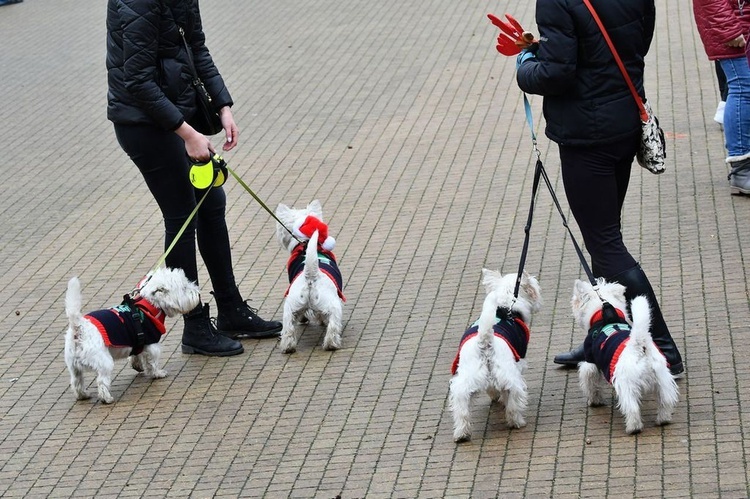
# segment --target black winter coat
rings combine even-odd
[[[108,118],[116,124],[149,124],[173,131],[196,112],[196,98],[188,56],[179,28],[183,28],[193,54],[195,66],[217,109],[234,103],[205,45],[205,36],[202,29],[198,0],[108,0],[107,28]]]
[[[537,0],[536,15],[540,44],[536,59],[528,59],[517,70],[517,81],[523,92],[544,96],[543,109],[546,122],[546,135],[559,145],[580,146],[610,143],[636,135],[640,127],[638,107],[594,19],[582,0]],[[609,34],[638,92],[643,96],[644,60],[652,40],[655,20],[654,0],[590,0]]]

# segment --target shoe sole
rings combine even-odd
[[[189,345],[181,344],[182,353],[187,354],[197,354],[207,356],[214,356],[218,357],[231,356],[242,354],[244,351],[244,347],[240,346],[240,348],[233,350],[221,351],[215,352],[207,351],[190,346]]]
[[[219,330],[220,334],[222,334],[232,339],[238,340],[243,339],[259,339],[278,338],[283,328],[280,327],[275,329],[267,331],[253,333],[249,333],[244,331],[227,331]]]
[[[560,365],[567,368],[577,368],[580,361],[565,361],[553,360],[553,363]]]
[[[739,196],[746,195],[750,195],[750,190],[748,189],[743,189],[738,187],[730,186],[730,194]]]

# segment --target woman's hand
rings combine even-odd
[[[189,158],[195,160],[208,161],[215,152],[215,150],[208,137],[198,132],[191,126],[187,122],[183,122],[181,126],[177,128],[175,132],[184,140],[186,152]]]
[[[745,47],[746,43],[746,41],[743,34],[739,35],[739,36],[727,43],[728,46],[732,47],[741,48]]]
[[[224,131],[226,135],[226,140],[222,147],[224,151],[228,151],[234,148],[238,142],[239,131],[232,114],[230,106],[225,106],[220,109],[219,114]]]

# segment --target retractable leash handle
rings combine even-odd
[[[197,189],[202,190],[211,187],[219,187],[224,184],[228,176],[227,169],[227,165],[223,158],[217,154],[213,154],[208,161],[192,161],[189,174],[191,184]]]

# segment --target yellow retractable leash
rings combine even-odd
[[[213,187],[220,187],[225,183],[229,173],[233,176],[248,193],[280,224],[299,242],[301,242],[297,236],[285,225],[235,172],[229,168],[223,157],[215,153],[208,161],[202,162],[197,161],[192,163],[189,171],[189,180],[194,187],[199,190],[205,190],[205,192],[194,208],[169,246],[159,259],[149,274],[154,271],[164,263],[168,255],[175,246]]]
[[[222,186],[225,182],[228,176],[227,165],[223,158],[219,155],[215,153],[207,162],[196,162],[192,163],[189,173],[190,183],[197,189],[203,190],[211,186],[216,187]]]

